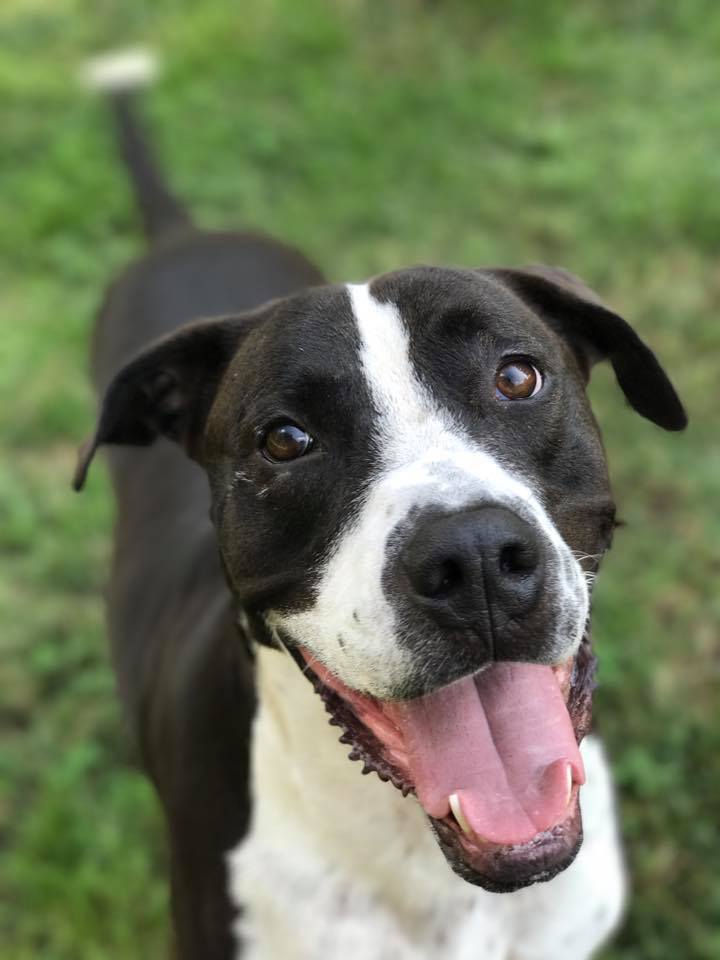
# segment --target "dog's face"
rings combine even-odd
[[[159,432],[180,440],[207,469],[213,496],[213,514],[228,580],[258,639],[286,648],[310,678],[358,759],[406,792],[415,791],[453,868],[467,879],[493,890],[512,889],[553,875],[571,861],[582,839],[578,795],[584,772],[577,745],[589,725],[593,662],[588,639],[589,579],[610,542],[615,514],[600,437],[585,395],[589,367],[596,359],[610,358],[626,397],[641,413],[671,430],[684,426],[683,409],[653,356],[622,319],[606,310],[574,279],[555,271],[467,271],[420,268],[383,276],[368,285],[321,287],[269,305],[242,318],[197,324],[153,347],[121,372],[109,389],[95,442],[150,442]]]

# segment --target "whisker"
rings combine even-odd
[[[603,555],[602,553],[594,554],[584,554],[578,551],[572,551],[573,556],[579,561],[586,560],[597,560],[601,559]]]

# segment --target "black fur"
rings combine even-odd
[[[124,133],[138,148],[125,153],[154,246],[111,285],[98,317],[93,344],[92,373],[100,394],[130,360],[109,398],[95,438],[145,446],[111,446],[107,454],[117,505],[113,562],[107,601],[109,629],[118,684],[143,763],[159,794],[168,825],[175,949],[178,960],[227,960],[234,955],[224,855],[246,831],[249,812],[248,786],[249,728],[255,704],[252,666],[226,582],[210,517],[211,498],[205,473],[174,443],[159,434],[191,441],[206,412],[185,401],[208,393],[199,373],[226,361],[228,340],[240,335],[245,326],[229,320],[215,337],[213,325],[172,336],[186,321],[248,310],[297,289],[322,282],[322,274],[299,253],[264,236],[250,233],[209,233],[195,229],[186,215],[166,217],[157,207],[157,191],[148,190],[136,157],[144,147],[129,106],[123,108]],[[154,340],[171,336],[153,355],[142,354],[133,367],[132,360]],[[85,467],[80,467],[75,485],[82,485]]]
[[[98,320],[93,349],[94,382],[104,396],[96,434],[81,456],[75,485],[80,488],[97,446],[107,445],[118,510],[109,605],[110,630],[119,685],[147,768],[167,815],[178,958],[225,960],[233,954],[223,856],[242,837],[248,822],[248,739],[254,701],[251,659],[235,619],[238,606],[246,612],[245,629],[269,643],[259,614],[266,608],[297,609],[312,601],[314,576],[331,543],[347,522],[378,461],[373,405],[358,365],[356,328],[345,288],[324,285],[321,273],[299,253],[262,235],[197,231],[158,175],[126,101],[117,101],[123,147],[153,247],[111,286]],[[645,416],[672,430],[685,425],[682,407],[656,360],[624,321],[578,290],[563,274],[418,268],[381,277],[372,284],[375,297],[397,303],[410,331],[412,361],[433,393],[479,439],[542,489],[549,511],[570,546],[588,553],[602,552],[608,541],[613,511],[600,439],[583,391],[590,363],[607,356],[629,401]],[[496,404],[488,391],[500,358],[517,352],[537,358],[553,387],[524,405]],[[278,418],[299,422],[317,438],[313,452],[297,462],[273,465],[260,452],[263,433]]]

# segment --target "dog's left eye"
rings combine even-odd
[[[289,422],[275,425],[265,435],[261,444],[261,450],[265,457],[273,462],[285,462],[300,458],[310,450],[313,444],[313,439],[309,433],[294,423]]]
[[[496,398],[500,400],[524,400],[536,395],[543,386],[543,377],[539,370],[527,359],[517,358],[506,363],[498,369],[495,380]]]

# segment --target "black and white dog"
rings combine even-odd
[[[165,188],[132,116],[126,71],[105,73],[151,245],[148,253],[111,286],[98,320],[92,364],[103,403],[96,433],[81,454],[75,486],[81,487],[95,448],[107,444],[118,509],[109,616],[118,680],[146,767],[158,790],[168,822],[177,956],[202,960],[231,957],[366,960],[578,960],[590,956],[618,920],[624,884],[608,771],[599,742],[589,732],[594,666],[589,634],[590,584],[612,537],[614,511],[601,439],[584,391],[593,363],[608,359],[631,406],[669,431],[685,427],[683,407],[653,354],[626,323],[574,277],[556,269],[406,269],[357,284],[329,284],[302,255],[262,235],[200,232]]]

